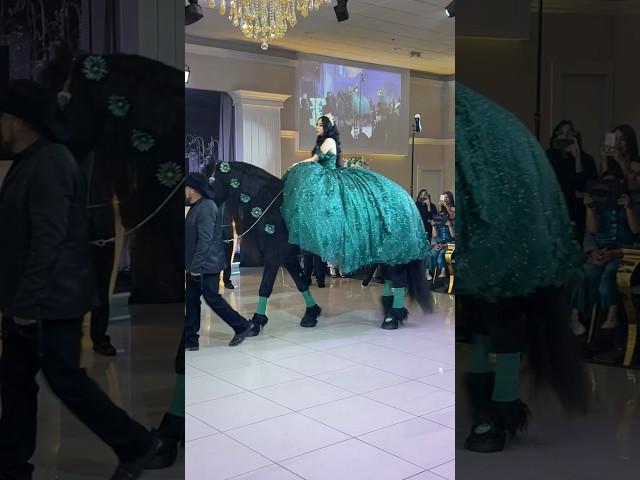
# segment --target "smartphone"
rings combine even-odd
[[[446,199],[446,195],[444,194],[443,193],[440,197],[440,201],[444,202]]]
[[[605,146],[610,147],[614,147],[616,144],[616,134],[614,133],[607,133],[605,139]]]

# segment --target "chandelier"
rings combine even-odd
[[[318,11],[322,5],[330,4],[332,0],[207,0],[208,6],[212,8],[218,8],[221,15],[228,14],[230,20],[234,26],[240,28],[245,37],[254,40],[262,40],[264,49],[270,41],[284,38],[289,27],[293,28],[297,22],[296,11],[306,18],[311,10]]]

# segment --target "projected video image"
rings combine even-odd
[[[406,101],[403,97],[402,74],[393,72],[311,61],[300,61],[298,69],[299,95],[300,148],[312,150],[316,142],[315,126],[317,117],[330,112],[334,115],[341,137],[343,150],[354,152],[372,152],[405,154],[407,150],[408,129],[405,106]]]

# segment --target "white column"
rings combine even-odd
[[[281,177],[281,142],[280,138],[281,124],[281,111],[284,106],[284,102],[291,96],[271,93],[242,90],[230,91],[235,111],[235,160],[253,164],[276,176]]]

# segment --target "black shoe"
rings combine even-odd
[[[256,324],[252,321],[249,321],[249,325],[245,331],[241,333],[236,333],[232,339],[229,344],[230,347],[234,347],[240,345],[247,337],[251,337],[259,335],[260,331],[260,325]]]
[[[197,343],[193,344],[186,344],[185,346],[185,350],[190,351],[199,351],[199,344]]]
[[[268,318],[267,316],[262,314],[254,313],[253,317],[252,318],[253,323],[259,326],[262,331],[266,326],[268,322]]]
[[[94,352],[104,356],[115,356],[117,352],[114,346],[109,342],[111,341],[107,340],[105,342],[93,345],[93,350]]]
[[[385,317],[381,326],[382,329],[389,330],[393,330],[398,329],[400,324],[406,319],[407,315],[406,309],[402,308],[391,308],[388,313]]]
[[[155,434],[162,439],[162,446],[157,453],[146,469],[161,469],[168,468],[174,465],[178,455],[178,447],[180,443],[184,444],[185,436],[185,427],[184,418],[170,414],[165,414],[159,427]]]
[[[313,328],[318,324],[317,320],[321,313],[321,308],[317,305],[307,308],[303,317],[301,320],[300,325],[302,327],[309,328]]]
[[[396,308],[390,307],[384,317],[383,322],[381,326],[382,329],[390,330],[394,330],[398,328],[408,317],[409,311],[405,308]]]
[[[324,279],[323,281],[318,281],[317,284],[318,288],[325,288],[326,286]]]
[[[151,465],[155,457],[162,447],[162,442],[155,434],[152,438],[152,444],[144,454],[139,458],[130,463],[118,465],[117,469],[110,478],[110,480],[136,480],[140,478],[143,471]]]
[[[230,290],[235,289],[235,288],[234,284],[230,281],[226,282],[224,282],[224,285],[225,289],[229,289]]]
[[[481,453],[489,453],[498,452],[504,450],[507,440],[515,437],[517,433],[526,431],[531,413],[528,407],[520,400],[516,400],[511,402],[500,402],[492,401],[473,427],[472,430],[465,443],[465,448],[468,450]]]

